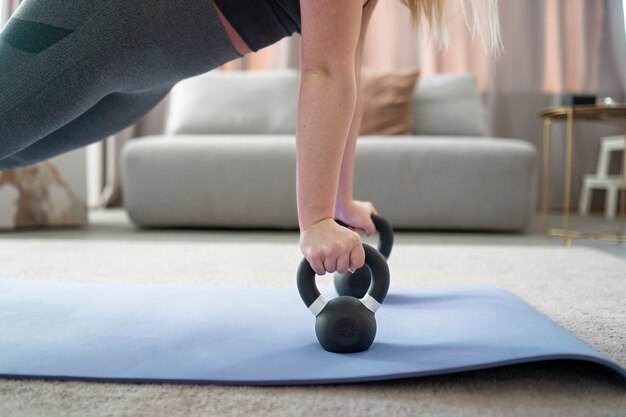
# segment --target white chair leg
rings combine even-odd
[[[590,202],[590,188],[585,184],[583,184],[579,200],[579,204],[578,209],[580,215],[586,215],[589,213],[591,200]]]
[[[606,191],[605,206],[605,217],[610,220],[615,219],[616,211],[617,196],[618,194],[619,186],[609,186]]]
[[[598,159],[598,163],[596,173],[597,177],[604,177],[608,175],[609,171],[610,156],[611,154],[609,147],[606,143],[602,143],[600,147],[600,151]]]

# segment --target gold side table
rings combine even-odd
[[[626,149],[626,105],[576,105],[565,107],[555,107],[544,109],[539,112],[539,117],[543,119],[544,128],[543,133],[543,162],[541,208],[541,231],[546,238],[557,237],[563,237],[564,246],[571,246],[574,239],[584,238],[608,240],[625,243],[626,189],[626,150],[623,153],[621,172],[622,182],[622,188],[620,192],[619,211],[619,231],[614,233],[600,232],[586,232],[570,230],[570,213],[571,179],[573,144],[573,129],[575,120],[585,120],[624,125],[624,141]],[[566,121],[565,173],[562,229],[548,229],[547,219],[551,131],[552,123],[559,121]]]

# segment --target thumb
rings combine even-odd
[[[365,230],[367,236],[371,236],[375,234],[376,234],[377,231],[375,225],[371,219],[370,217]]]

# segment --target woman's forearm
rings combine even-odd
[[[360,129],[363,113],[363,106],[360,93],[358,93],[355,109],[352,119],[351,124],[346,143],[341,166],[335,210],[337,214],[344,208],[348,206],[353,199],[353,189],[354,167],[355,152],[358,134]]]
[[[343,71],[303,71],[300,88],[298,110],[297,153],[297,199],[299,224],[301,231],[324,218],[334,218],[339,179],[346,142],[350,132],[357,101],[357,92],[354,69]]]

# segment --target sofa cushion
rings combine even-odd
[[[439,74],[420,77],[413,100],[413,133],[419,135],[439,135],[488,136],[490,132],[487,113],[479,93],[475,76],[468,74]]]
[[[166,127],[166,133],[173,134],[179,133],[230,134],[236,133],[281,134],[294,134],[296,130],[296,117],[299,83],[299,72],[295,70],[265,70],[261,71],[213,71],[181,81],[172,89],[170,107]]]
[[[162,135],[132,140],[125,145],[122,157],[122,177],[125,206],[131,219],[137,224],[145,227],[158,226],[261,228],[297,228],[296,181],[296,144],[293,135]],[[536,202],[537,152],[529,142],[514,139],[432,136],[428,137],[402,136],[385,137],[379,136],[360,141],[356,149],[355,164],[354,195],[356,199],[372,201],[379,211],[398,229],[494,230],[521,231],[528,227]]]
[[[412,131],[412,122],[413,106],[412,101],[419,71],[414,69],[406,70],[369,70],[363,69],[361,79],[363,111],[363,116],[359,135],[409,135]]]
[[[279,70],[241,71],[213,71],[181,81],[172,90],[169,112],[166,125],[166,134],[296,134],[297,106],[300,76],[296,69]],[[490,132],[487,115],[474,76],[467,74],[440,74],[420,77],[412,99],[412,130],[415,135],[443,135],[488,136]],[[382,134],[380,129],[369,133]]]

